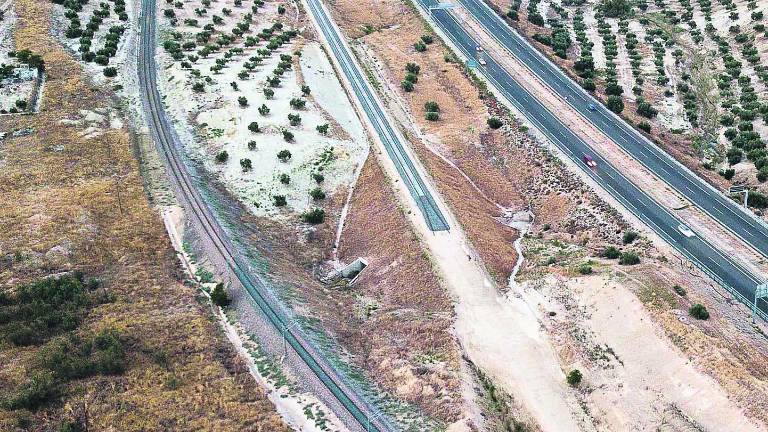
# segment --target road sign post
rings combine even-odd
[[[768,283],[764,283],[757,285],[754,296],[752,320],[755,322],[755,318],[757,311],[757,303],[758,299],[763,299],[768,297]]]
[[[456,7],[456,4],[450,3],[437,3],[436,5],[428,7],[428,12],[431,16],[434,10],[448,10],[452,9]]]
[[[747,186],[731,186],[729,189],[729,193],[734,194],[742,194],[744,195],[744,199],[743,204],[746,209],[747,207],[749,190]]]

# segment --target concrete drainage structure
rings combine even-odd
[[[353,285],[363,271],[369,264],[365,258],[359,257],[357,259],[343,267],[332,271],[328,274],[327,279],[333,283],[342,282],[347,287]]]

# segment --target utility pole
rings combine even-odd
[[[288,354],[287,345],[286,333],[291,329],[295,327],[300,323],[296,321],[295,320],[292,324],[288,325],[282,324],[281,335],[282,333],[283,347],[283,353],[281,357],[280,363],[282,364]]]

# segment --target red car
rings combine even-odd
[[[583,162],[588,166],[591,168],[595,168],[597,165],[597,164],[592,158],[592,157],[586,154],[584,154],[583,157]]]

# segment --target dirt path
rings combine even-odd
[[[447,233],[432,233],[424,223],[417,208],[400,182],[392,182],[397,176],[393,163],[384,157],[382,145],[377,141],[379,160],[398,194],[399,199],[409,210],[408,215],[432,256],[434,270],[440,275],[454,300],[456,313],[455,333],[468,358],[508,391],[514,395],[545,431],[580,430],[595,430],[590,421],[565,383],[565,377],[556,355],[531,306],[513,293],[508,299],[501,295],[487,272],[473,256],[477,256],[450,212],[445,212],[453,229]],[[432,192],[443,209],[440,196]]]

